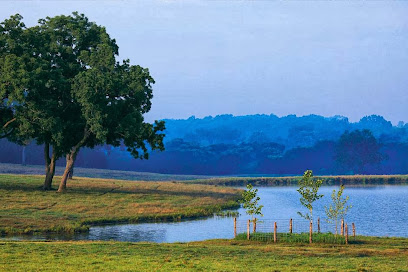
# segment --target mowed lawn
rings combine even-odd
[[[228,240],[216,240],[201,242],[178,244],[131,243],[121,242],[0,242],[0,270],[9,271],[153,271],[408,271],[408,239],[396,238],[368,238],[360,237],[362,244],[346,245],[270,244],[255,242]]]
[[[68,181],[68,189],[66,193],[58,193],[54,191],[42,191],[43,176],[7,175],[0,175],[0,233],[29,233],[34,231],[45,232],[49,231],[60,232],[84,231],[92,224],[123,222],[135,222],[161,220],[175,220],[210,215],[220,209],[237,206],[237,201],[241,191],[231,188],[189,184],[183,184],[172,182],[147,182],[115,180],[88,178],[76,178]],[[55,177],[54,186],[58,185],[59,177]]]

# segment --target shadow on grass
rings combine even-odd
[[[237,199],[240,197],[234,193],[224,192],[217,192],[200,190],[188,191],[179,191],[168,189],[168,190],[159,188],[160,184],[155,188],[125,188],[121,185],[117,185],[109,182],[105,188],[97,186],[93,187],[79,187],[76,185],[73,187],[69,187],[69,183],[65,194],[73,194],[92,195],[119,194],[153,194],[173,196],[205,197],[220,198],[228,198]],[[1,185],[0,189],[11,191],[40,192],[56,193],[57,189],[53,187],[50,191],[45,191],[37,183],[21,182],[14,182],[12,183],[7,181],[0,183]],[[93,185],[90,180],[86,185]],[[187,188],[180,188],[180,190],[185,189],[189,189]],[[184,186],[182,183],[180,186]]]

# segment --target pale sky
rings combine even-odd
[[[208,115],[227,114],[241,115],[252,114],[300,115],[317,114],[325,116],[344,115],[355,121],[366,115],[379,114],[396,124],[399,120],[408,121],[408,1],[195,1],[0,1],[0,21],[19,12],[28,26],[32,26],[41,18],[79,11],[97,23],[106,27],[109,34],[118,41],[121,60],[129,58],[132,64],[148,67],[155,80],[153,106],[146,120],[168,118],[187,118],[192,115],[203,117]]]

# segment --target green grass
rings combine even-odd
[[[251,242],[231,240],[218,240],[179,244],[129,243],[123,242],[0,242],[0,270],[5,271],[169,271],[408,271],[408,239],[398,238],[382,238],[360,237],[361,243],[352,245],[296,244]]]
[[[250,183],[255,186],[297,186],[302,177],[300,176],[287,176],[285,177],[222,177],[199,179],[185,181],[185,183],[202,184],[224,186],[245,186]],[[344,184],[349,186],[372,185],[391,185],[408,184],[408,175],[342,175],[338,176],[315,176],[323,180],[323,185],[327,186]]]
[[[2,174],[0,178],[0,233],[64,232],[87,231],[89,225],[109,223],[125,223],[168,220],[169,221],[206,216],[210,215],[225,208],[239,207],[236,201],[239,197],[239,190],[230,188],[169,182],[141,182],[88,178],[76,178],[69,180],[67,192],[62,194],[51,191],[44,191],[40,190],[43,180],[43,176],[6,175]],[[56,186],[60,177],[55,177]]]
[[[127,171],[115,170],[103,169],[87,168],[75,167],[74,172],[75,176],[80,177],[100,178],[104,178],[126,180],[154,181],[171,181],[190,180],[197,179],[210,178],[213,176],[193,175],[179,175],[163,174],[144,172]],[[42,165],[25,165],[25,166],[18,164],[0,163],[0,174],[13,174],[36,175],[43,175],[45,171],[45,167]],[[62,175],[65,169],[65,167],[56,166],[56,175]]]
[[[309,233],[277,233],[277,242],[282,243],[309,243]],[[335,235],[331,233],[313,233],[312,240],[313,238],[313,243],[336,244],[346,244],[345,237],[340,235]],[[267,233],[257,232],[250,234],[250,241],[274,242],[274,233]],[[238,240],[247,240],[247,233],[239,233],[235,239]],[[354,239],[354,237],[349,237],[349,243],[358,243],[358,240]]]
[[[235,240],[214,240],[202,242],[166,244],[114,242],[56,242],[0,241],[0,271],[248,271],[408,271],[408,238],[381,238],[357,236],[355,240],[350,237],[350,244],[333,243],[331,234],[315,235],[313,245],[308,244],[308,234],[278,235],[278,243],[272,243],[272,233],[254,233],[250,241],[246,241],[246,234],[240,234]],[[224,208],[235,207],[240,191],[230,188],[185,183],[163,182],[138,182],[89,178],[76,178],[68,183],[68,192],[60,195],[54,191],[45,192],[40,190],[43,180],[43,176],[0,175],[0,232],[4,233],[58,232],[86,231],[89,225],[113,222],[136,222],[162,220],[175,220],[210,215]]]

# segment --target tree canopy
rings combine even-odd
[[[349,209],[353,207],[351,205],[347,205],[348,199],[349,201],[349,196],[347,196],[343,197],[343,193],[345,188],[342,184],[336,193],[335,188],[332,192],[331,196],[332,200],[332,204],[331,204],[327,207],[326,205],[325,210],[325,212],[327,217],[326,221],[329,223],[333,223],[335,226],[335,232],[337,235],[338,231],[338,221],[341,217],[343,220]]]
[[[252,220],[254,220],[254,216],[258,215],[263,216],[262,212],[262,208],[265,206],[259,204],[260,198],[257,194],[258,190],[253,188],[252,184],[247,184],[246,188],[248,189],[242,192],[242,198],[241,203],[243,204],[243,208],[246,209],[246,213],[252,216]]]
[[[371,132],[371,131],[365,129],[363,130],[357,130],[350,132],[346,131],[340,138],[337,144],[336,149],[336,154],[335,159],[339,166],[348,169],[352,169],[352,173],[365,173],[365,167],[369,165],[376,165],[380,163],[383,158],[383,156],[380,151],[381,146],[377,141]]]
[[[299,182],[299,189],[297,190],[301,196],[300,203],[309,210],[309,213],[305,213],[297,212],[300,216],[313,222],[313,203],[323,197],[323,195],[318,193],[319,189],[321,186],[323,181],[320,179],[314,179],[312,170],[306,170],[302,178]]]
[[[143,115],[151,109],[153,79],[148,69],[135,65],[131,65],[129,59],[119,62],[115,59],[119,53],[119,48],[114,39],[110,38],[105,28],[89,21],[83,14],[74,13],[69,16],[63,15],[39,20],[35,27],[26,27],[22,21],[22,15],[14,15],[0,24],[0,69],[1,73],[0,90],[2,101],[0,109],[2,126],[1,135],[15,141],[34,139],[39,144],[44,144],[44,152],[47,172],[44,188],[50,190],[56,159],[66,155],[67,162],[66,172],[72,169],[77,153],[81,147],[92,147],[104,143],[116,146],[124,143],[135,158],[148,158],[149,149],[164,149],[163,138],[164,122],[145,123]],[[60,190],[65,189],[66,180],[62,179]]]

